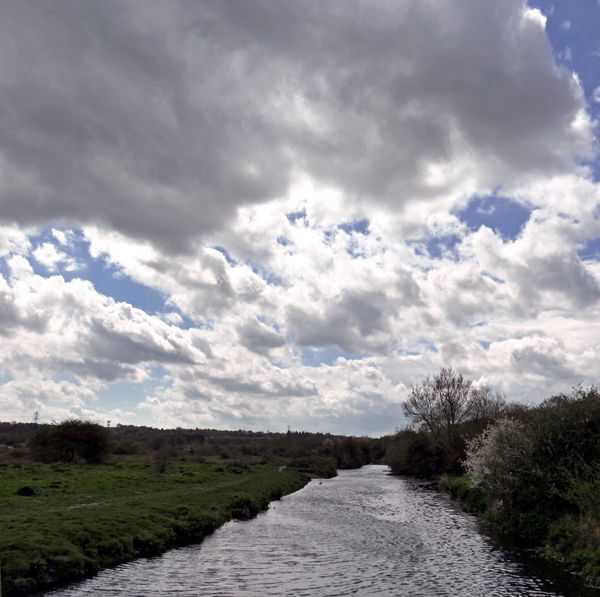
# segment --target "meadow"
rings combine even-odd
[[[0,559],[2,575],[2,592],[4,596],[65,583],[92,575],[101,569],[139,557],[157,555],[172,547],[198,542],[230,519],[248,519],[267,508],[270,502],[303,487],[311,479],[301,471],[282,467],[280,463],[219,463],[184,461],[170,462],[164,473],[159,472],[156,462],[148,459],[121,459],[102,464],[35,463],[0,463]]]

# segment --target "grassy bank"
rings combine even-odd
[[[159,554],[171,547],[200,541],[223,523],[233,518],[248,519],[267,507],[270,501],[302,488],[310,478],[295,469],[282,469],[276,464],[255,464],[251,465],[186,462],[171,463],[165,474],[158,474],[155,462],[147,460],[122,460],[103,465],[49,464],[0,465],[0,560],[2,568],[2,592],[4,596],[67,582],[91,575],[103,568],[139,557]]]

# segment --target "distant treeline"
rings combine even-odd
[[[399,431],[389,443],[386,460],[395,473],[427,478],[442,475],[441,485],[469,509],[525,542],[543,547],[547,554],[563,562],[569,568],[599,583],[600,579],[600,389],[577,387],[572,393],[550,397],[539,405],[508,404],[503,397],[486,388],[474,388],[472,383],[455,374],[451,369],[442,369],[440,374],[413,388],[403,410],[413,425]]]
[[[115,456],[132,458],[154,456],[158,453],[164,454],[171,459],[184,459],[202,461],[231,461],[250,462],[259,460],[267,462],[282,458],[330,457],[334,459],[338,469],[350,469],[383,460],[389,438],[354,437],[303,431],[276,432],[230,431],[211,429],[160,429],[144,426],[119,425],[106,429],[107,449],[103,451],[100,460]],[[70,461],[79,458],[90,460],[78,452],[50,446],[50,437],[59,425],[0,422],[0,460],[14,460],[25,459]]]

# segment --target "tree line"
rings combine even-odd
[[[273,432],[257,432],[242,430],[188,429],[162,429],[124,424],[109,428],[93,422],[69,419],[55,424],[11,423],[0,423],[0,461],[15,462],[31,459],[43,462],[60,462],[101,463],[111,458],[152,459],[163,462],[182,460],[245,463],[260,461],[270,462],[282,459],[329,458],[337,469],[357,468],[368,463],[382,461],[386,450],[385,438],[355,437],[303,431]]]

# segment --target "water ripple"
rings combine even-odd
[[[584,588],[565,575],[553,574],[544,564],[525,562],[504,550],[494,538],[484,533],[475,518],[463,513],[441,493],[387,475],[385,466],[369,466],[357,471],[344,471],[335,479],[312,482],[302,490],[273,504],[269,511],[252,521],[228,523],[200,545],[174,550],[158,558],[142,560],[104,571],[91,580],[63,589],[45,593],[49,597],[83,597],[91,595],[106,597],[156,597],[164,595],[216,597],[303,596],[309,597],[372,596],[449,597],[600,597],[600,591]]]

